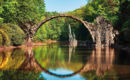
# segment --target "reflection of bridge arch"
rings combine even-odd
[[[23,64],[21,65],[20,69],[33,70],[39,70],[44,72],[50,75],[58,77],[70,77],[75,75],[81,73],[94,70],[96,71],[96,74],[100,76],[104,74],[104,72],[105,72],[111,69],[113,65],[113,62],[115,58],[114,49],[111,49],[107,47],[102,49],[101,48],[97,48],[93,50],[92,54],[89,59],[87,63],[86,61],[86,64],[77,71],[71,74],[61,75],[56,74],[49,71],[42,67],[38,62],[33,55],[32,47],[31,49],[30,47],[28,52],[27,50],[26,57],[27,57]]]
[[[41,69],[41,70],[50,75],[58,77],[70,77],[75,75],[78,74],[83,70],[84,66],[80,69],[79,70],[74,72],[70,74],[60,75],[53,73],[47,70],[40,65],[36,59],[35,60],[35,61],[39,66]]]
[[[96,48],[93,50],[91,55],[83,70],[83,72],[92,71],[90,70],[95,70],[97,75],[100,76],[104,74],[104,73],[108,71],[112,68],[115,57],[114,49],[112,48],[107,47],[103,48]]]
[[[26,58],[24,62],[20,67],[20,69],[31,70],[39,70],[44,72],[50,75],[58,77],[70,77],[80,73],[84,68],[84,65],[78,70],[74,72],[71,74],[59,75],[51,72],[46,69],[39,64],[39,63],[35,58],[33,54],[32,47],[27,47],[29,48],[25,50],[27,50],[25,56],[26,54]]]

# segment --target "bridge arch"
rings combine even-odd
[[[57,18],[61,17],[65,17],[70,18],[79,22],[85,26],[88,30],[92,38],[92,39],[94,43],[94,38],[91,30],[91,26],[90,28],[88,24],[87,23],[89,22],[84,21],[81,19],[77,17],[69,15],[65,15],[63,14],[61,15],[53,16],[42,21],[38,26],[34,26],[31,30],[34,37],[35,34],[42,25],[51,20]]]
[[[27,40],[31,41],[33,38],[35,34],[42,25],[51,20],[57,18],[61,17],[65,17],[70,18],[79,22],[85,26],[88,30],[90,34],[92,39],[95,44],[96,47],[100,47],[104,46],[106,47],[114,45],[115,42],[114,41],[115,36],[119,34],[117,34],[118,32],[117,30],[116,33],[112,25],[109,21],[105,20],[106,19],[102,16],[100,16],[96,18],[96,22],[94,23],[90,23],[86,21],[84,21],[81,19],[70,15],[66,15],[62,14],[62,15],[53,16],[44,20],[40,23],[37,25],[36,25],[30,29],[29,30],[30,35],[29,33],[29,39]]]

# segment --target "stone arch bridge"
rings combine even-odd
[[[114,30],[112,25],[106,20],[101,16],[97,17],[96,19],[96,23],[90,23],[86,21],[84,21],[81,19],[77,17],[69,15],[65,15],[63,14],[61,15],[53,16],[44,20],[40,23],[34,26],[30,29],[29,28],[29,33],[28,37],[29,35],[29,40],[32,40],[33,38],[33,37],[40,27],[47,22],[53,19],[61,17],[65,17],[70,18],[74,20],[78,21],[86,27],[90,33],[91,36],[93,41],[96,45],[97,46],[112,46],[110,45],[114,44],[114,38],[116,34],[117,31]],[[86,34],[82,35],[85,36],[85,35]]]

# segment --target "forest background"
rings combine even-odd
[[[46,5],[44,1],[45,0],[0,0],[0,46],[9,46],[11,45],[16,46],[24,44],[25,41],[27,37],[27,34],[26,29],[28,29],[34,25],[37,24],[43,20],[52,16],[58,15],[62,13],[56,12],[47,12],[46,9]],[[76,10],[63,13],[61,14],[65,14],[74,16],[78,17],[83,20],[86,21],[93,23],[95,23],[95,20],[97,16],[102,16],[112,24],[114,28],[118,30],[120,34],[118,36],[116,40],[117,44],[119,44],[129,46],[130,42],[130,14],[130,0],[89,0],[87,4]],[[46,23],[39,29],[34,38],[34,41],[42,42],[48,40],[67,41],[68,39],[68,25],[70,24],[72,28],[72,32],[75,33],[76,37],[77,40],[82,41],[91,41],[91,37],[88,31],[83,25],[76,21],[71,19],[65,18],[57,18]]]

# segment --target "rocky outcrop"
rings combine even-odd
[[[87,26],[88,26],[91,33],[92,38],[94,43],[95,43],[96,47],[109,46],[113,45],[115,43],[114,40],[115,36],[119,34],[117,30],[114,30],[112,24],[106,20],[105,19],[104,17],[100,16],[96,18],[96,23],[92,23],[86,22]]]
[[[94,25],[93,23],[94,27],[92,25],[93,28],[93,34],[91,35],[93,35],[95,40],[94,40],[96,44],[97,47],[102,46],[110,46],[114,44],[115,43],[114,40],[115,37],[118,33],[118,31],[114,30],[112,24],[106,20],[105,19],[104,17],[100,16],[96,18],[96,22]]]

